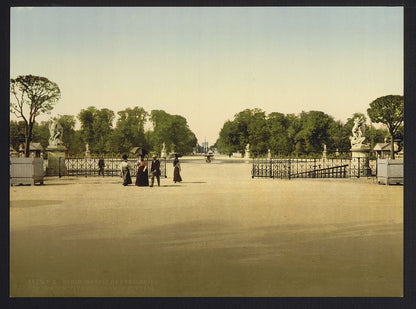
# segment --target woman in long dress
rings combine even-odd
[[[122,159],[123,159],[120,166],[121,170],[121,175],[123,179],[123,186],[128,186],[126,185],[132,184],[132,182],[130,174],[130,168],[127,159],[127,155],[123,155]]]
[[[149,186],[148,173],[148,163],[145,159],[144,156],[141,156],[141,158],[137,165],[138,166],[138,170],[137,172],[135,185],[138,186]]]
[[[181,168],[178,157],[175,157],[174,162],[173,160],[174,172],[174,177],[173,179],[174,183],[183,181],[180,175]]]

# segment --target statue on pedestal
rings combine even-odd
[[[59,123],[57,119],[58,118],[52,118],[52,119],[49,124],[50,137],[49,138],[49,147],[60,146],[63,144],[62,140],[63,132],[63,128]]]
[[[365,138],[363,135],[365,130],[365,126],[364,125],[365,121],[363,117],[358,117],[354,119],[354,125],[352,129],[352,134],[354,134],[350,137],[351,147],[354,148],[362,148]]]
[[[250,145],[248,144],[247,143],[245,150],[245,158],[249,158],[250,156],[250,150],[249,149]]]
[[[91,157],[90,156],[89,144],[87,142],[85,146],[86,147],[85,156],[87,158]]]
[[[63,136],[63,127],[59,124],[58,119],[55,117],[50,120],[49,125],[50,136],[49,139],[49,144],[46,149],[48,157],[46,172],[46,175],[50,176],[54,176],[58,175],[61,176],[66,174],[66,168],[64,159],[66,155],[66,148],[63,144],[62,138]]]
[[[350,137],[352,158],[351,163],[351,167],[352,171],[351,174],[358,177],[363,176],[367,176],[371,173],[371,169],[369,167],[369,156],[370,148],[368,144],[364,144],[365,136],[364,137],[365,127],[365,120],[363,116],[361,116],[354,119],[354,125],[352,129],[352,136]]]
[[[161,153],[161,157],[164,158],[167,156],[166,153],[166,149],[165,142],[163,142]]]

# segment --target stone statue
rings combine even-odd
[[[86,147],[85,156],[87,158],[91,157],[90,156],[89,144],[87,143],[86,142],[85,149]]]
[[[363,117],[358,117],[354,119],[354,125],[352,129],[352,134],[353,134],[350,138],[350,140],[352,148],[361,148],[365,139],[363,135],[365,129],[364,125],[364,121],[365,122]]]
[[[249,147],[251,145],[247,144],[245,150],[245,154],[244,156],[247,160],[250,156],[250,152]]]
[[[63,127],[61,126],[56,118],[52,118],[49,124],[50,137],[49,138],[49,146],[60,146],[64,143],[62,141],[63,131]]]
[[[164,141],[162,145],[161,156],[162,158],[166,157],[166,148],[165,143]]]

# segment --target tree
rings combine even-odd
[[[22,142],[21,140],[20,140],[22,136],[24,142],[25,130],[25,122],[23,121],[12,121],[14,120],[10,121],[10,127],[9,131],[10,145],[14,150],[18,150]]]
[[[112,132],[112,123],[115,117],[114,112],[108,109],[104,108],[105,109],[97,110],[95,111],[92,125],[93,129],[94,142],[91,148],[93,152],[98,153],[102,153],[106,151],[108,138]]]
[[[43,148],[47,147],[49,143],[50,132],[49,131],[49,124],[47,121],[43,121],[40,123],[35,122],[33,129],[32,142],[36,142],[40,143]]]
[[[391,139],[391,158],[394,159],[394,141],[395,135],[397,131],[403,123],[404,119],[404,97],[399,95],[389,95],[380,97],[370,103],[370,108],[367,109],[367,113],[373,123],[382,123],[386,125],[390,135]]]
[[[265,112],[260,109],[246,109],[235,115],[233,121],[227,121],[224,125],[220,132],[220,135],[218,139],[215,143],[220,151],[226,152],[230,154],[235,151],[239,151],[240,153],[244,153],[247,144],[250,144],[250,149],[254,155],[265,154],[268,149],[268,142],[270,138],[270,131],[268,127]]]
[[[144,130],[144,125],[147,118],[147,112],[143,108],[139,107],[129,108],[124,110],[117,113],[119,117],[116,124],[116,127],[112,133],[109,137],[109,150],[116,153],[123,153],[128,152],[134,147],[139,147],[149,148],[149,145],[146,140]]]
[[[298,153],[302,152],[315,154],[320,153],[323,149],[323,144],[328,144],[330,141],[330,137],[329,132],[332,125],[334,121],[332,117],[322,112],[318,111],[311,111],[309,112],[302,112],[300,116],[300,120],[302,125],[302,129],[295,137],[295,141],[297,145],[297,151]]]
[[[162,110],[151,110],[150,116],[153,126],[153,132],[149,134],[152,147],[156,151],[160,151],[163,143],[165,143],[167,152],[172,151],[184,153],[189,153],[193,151],[197,141],[195,134],[189,129],[186,119],[184,117],[177,115],[172,115]]]
[[[115,117],[114,112],[108,109],[104,108],[100,110],[93,106],[91,106],[86,109],[81,110],[77,117],[81,123],[81,133],[84,143],[88,143],[92,152],[97,153],[102,153],[106,151],[108,147],[109,137],[112,132],[112,123]]]
[[[94,114],[97,110],[98,109],[93,106],[91,106],[86,109],[83,109],[79,112],[78,117],[81,123],[81,133],[82,139],[84,143],[88,143],[91,147],[94,143],[94,130],[93,128]]]
[[[231,121],[227,120],[224,124],[219,133],[219,137],[216,142],[215,145],[218,149],[221,152],[226,153],[230,155],[234,152],[237,152],[239,149],[239,133],[238,129],[237,124],[235,121]]]
[[[58,85],[44,77],[29,75],[19,76],[15,79],[10,79],[10,111],[25,122],[25,156],[29,158],[29,149],[36,117],[42,113],[48,113],[60,99],[61,94]]]
[[[293,150],[292,145],[293,147],[293,141],[290,140],[288,131],[289,125],[289,119],[282,113],[276,112],[272,112],[274,113],[269,114],[267,118],[268,128],[270,132],[269,145],[272,153],[278,155],[289,155]]]

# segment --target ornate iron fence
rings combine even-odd
[[[365,158],[337,159],[297,159],[258,159],[254,158],[252,162],[252,178],[257,177],[278,178],[282,179],[301,178],[330,178],[363,177],[376,176],[376,160],[369,160]]]
[[[99,170],[98,164],[99,158],[64,158],[65,164],[65,171],[62,171],[62,175],[83,177],[97,177]],[[112,177],[116,176],[120,176],[120,165],[123,159],[115,158],[105,158],[104,161],[105,165],[104,170],[104,176],[108,176]],[[130,159],[128,162],[131,168],[131,176],[135,178],[137,171],[137,160]],[[166,170],[166,158],[159,158],[160,163],[161,177],[167,177]],[[149,170],[151,165],[151,161],[149,159]],[[150,178],[150,172],[149,175]]]

